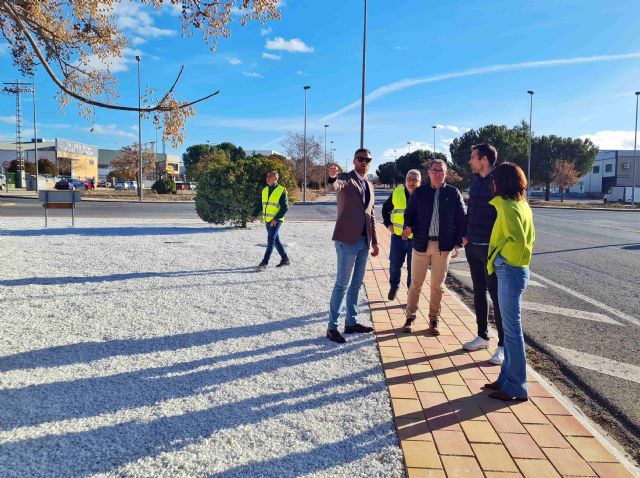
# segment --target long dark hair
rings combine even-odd
[[[505,199],[522,200],[526,197],[527,179],[522,169],[514,163],[510,162],[504,162],[495,167],[492,173],[492,177],[494,188],[494,192],[496,196],[501,196]]]

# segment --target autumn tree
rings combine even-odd
[[[163,138],[177,147],[183,140],[183,132],[187,119],[197,113],[192,105],[218,94],[213,92],[195,100],[179,100],[174,91],[183,71],[179,72],[173,85],[165,92],[157,96],[153,90],[148,88],[145,107],[119,105],[115,102],[118,97],[118,84],[110,69],[110,65],[123,56],[131,42],[117,23],[116,10],[126,0],[0,0],[0,34],[6,41],[14,64],[24,76],[33,77],[38,66],[42,67],[59,89],[58,100],[62,108],[73,100],[77,101],[82,115],[92,117],[94,107],[125,111],[142,111],[145,115],[154,114],[163,125]],[[173,11],[178,7],[183,37],[190,37],[199,32],[204,42],[214,51],[218,39],[231,37],[230,26],[236,12],[242,26],[253,20],[261,23],[281,17],[277,8],[280,0],[138,0],[140,4],[153,8],[158,13]],[[104,66],[95,68],[96,61]]]
[[[281,143],[283,147],[286,155],[290,157],[293,164],[293,168],[294,176],[298,183],[299,187],[302,187],[304,179],[304,168],[305,146],[304,135],[297,132],[289,132]],[[309,173],[313,164],[322,164],[324,167],[324,153],[322,145],[321,138],[313,135],[307,135],[306,142],[307,178],[310,183]],[[322,180],[324,182],[324,175]]]
[[[38,161],[38,170],[39,174],[49,175],[53,177],[57,176],[57,169],[55,165],[51,160],[43,158],[39,158]]]
[[[133,145],[123,147],[111,163],[111,170],[108,175],[108,179],[128,181],[134,181],[138,179],[139,166],[138,159],[138,146],[135,142]],[[142,162],[143,176],[148,176],[153,174],[156,170],[156,156],[152,150],[148,148],[142,148]]]
[[[553,176],[552,183],[560,188],[560,194],[561,202],[563,202],[564,190],[569,188],[575,184],[579,177],[574,164],[571,162],[563,160],[556,160],[553,165]]]

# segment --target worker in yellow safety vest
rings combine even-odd
[[[263,258],[261,262],[257,267],[258,272],[264,270],[267,266],[274,247],[275,247],[281,257],[281,262],[275,267],[280,267],[290,265],[290,260],[279,238],[279,231],[284,221],[284,216],[288,209],[288,198],[287,191],[283,186],[278,184],[279,175],[277,171],[268,171],[266,178],[267,185],[263,188],[261,198],[249,219],[252,223],[259,215],[263,220],[267,230],[267,247]]]
[[[411,196],[415,189],[421,185],[421,175],[420,171],[413,169],[407,172],[404,185],[396,187],[383,206],[382,210],[383,222],[392,235],[390,247],[390,272],[389,276],[390,286],[388,297],[389,301],[395,299],[400,282],[401,276],[401,270],[406,258],[407,260],[407,288],[409,288],[411,282],[412,234],[407,240],[403,240],[402,235],[404,224],[404,212]]]

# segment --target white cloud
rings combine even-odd
[[[92,133],[98,135],[104,135],[114,137],[119,137],[131,139],[136,139],[138,135],[118,128],[117,124],[95,124],[91,127],[86,129]]]
[[[242,60],[239,59],[235,57],[232,57],[228,59],[229,63],[233,65],[238,65],[243,63]]]
[[[263,52],[262,54],[262,58],[264,59],[277,60],[281,60],[281,56],[279,55]]]
[[[7,43],[0,43],[0,56],[2,56],[8,53],[9,51],[9,44]]]
[[[591,139],[592,142],[601,149],[608,150],[634,150],[634,139],[635,131],[621,131],[605,130],[589,134],[579,136],[580,139]]]
[[[141,37],[135,37],[131,39],[131,43],[134,47],[135,46],[147,43],[147,40]]]
[[[496,65],[474,68],[457,72],[446,73],[420,78],[412,78],[400,80],[378,88],[366,96],[366,102],[374,101],[387,95],[401,90],[422,84],[492,73],[570,65],[614,61],[635,60],[640,59],[640,52],[635,53],[612,55],[599,55],[588,57],[579,57],[551,60],[533,61],[517,63]],[[324,117],[323,120],[328,120],[360,107],[360,100],[356,100],[342,108]]]
[[[191,121],[195,124],[207,127],[215,126],[215,127],[244,129],[252,131],[272,131],[283,132],[300,129],[302,123],[300,117],[273,117],[251,118],[215,117],[199,115]]]
[[[462,128],[452,125],[443,125],[439,124],[437,125],[436,125],[438,129],[444,129],[455,133],[459,133],[465,129],[466,128]]]
[[[261,36],[265,36],[269,35],[272,31],[272,28],[270,27],[266,28],[261,28],[260,30],[260,34]]]
[[[427,150],[431,151],[434,145],[427,142],[421,141],[411,141],[410,146],[406,143],[396,148],[388,148],[384,150],[382,159],[386,162],[387,161],[392,161],[403,155],[408,154],[410,151],[413,152],[420,149],[423,150]]]
[[[0,123],[13,124],[15,124],[16,120],[16,116],[0,116]]]
[[[269,50],[273,50],[286,51],[294,53],[310,53],[314,51],[314,48],[307,45],[301,40],[298,38],[294,38],[287,40],[281,37],[277,37],[272,40],[266,40],[265,48]]]
[[[100,59],[93,55],[88,58],[88,67],[98,70],[107,70],[113,73],[115,73],[129,70],[129,65],[136,63],[135,56],[138,55],[142,55],[142,51],[128,48],[124,48],[122,57],[111,58],[106,61]]]
[[[308,76],[308,74],[301,70],[297,70],[296,73],[297,75],[302,76]]]
[[[407,50],[407,47],[403,46],[395,46],[394,49],[397,50],[401,51],[406,50]]]
[[[243,72],[243,75],[247,77],[254,78],[262,78],[264,77],[260,74],[256,72]]]
[[[149,13],[138,4],[131,1],[127,1],[120,3],[115,3],[112,7],[113,13],[115,17],[115,22],[121,29],[130,31],[141,37],[149,37],[154,38],[172,36],[177,33],[173,30],[162,29],[155,26],[153,18]]]

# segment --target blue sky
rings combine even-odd
[[[432,125],[436,125],[436,150],[446,152],[451,140],[468,129],[491,123],[513,125],[529,116],[529,89],[534,90],[533,125],[534,133],[591,137],[602,149],[633,148],[636,90],[640,90],[640,37],[637,33],[638,0],[602,1],[589,0],[475,1],[446,2],[419,0],[386,1],[369,0],[365,145],[373,151],[374,167],[408,150],[433,145]],[[281,149],[281,138],[290,130],[302,131],[304,106],[303,86],[308,84],[308,133],[322,136],[327,123],[327,140],[333,140],[338,163],[350,158],[359,142],[359,107],[362,49],[362,1],[334,1],[286,0],[280,21],[232,26],[232,38],[219,40],[217,51],[211,53],[198,36],[182,39],[178,19],[168,13],[161,15],[131,2],[118,8],[119,22],[134,43],[125,56],[114,64],[121,87],[122,103],[137,104],[135,54],[142,55],[142,83],[160,91],[170,86],[182,63],[186,71],[176,90],[182,99],[199,97],[219,89],[220,95],[198,105],[198,115],[187,123],[185,144],[176,153],[195,143],[229,141],[249,149]],[[137,114],[98,110],[94,127],[78,116],[76,107],[68,107],[62,116],[53,97],[57,90],[41,70],[37,77],[39,133],[44,138],[62,137],[109,148],[130,144],[137,139]],[[0,94],[0,141],[15,138],[15,99]],[[13,81],[18,77],[5,48],[0,44],[0,81]],[[31,101],[25,98],[25,136],[31,133]],[[143,125],[143,142],[156,139],[152,124]]]

